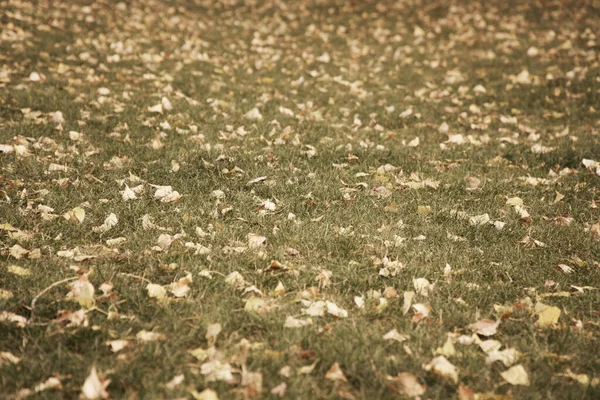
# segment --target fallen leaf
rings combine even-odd
[[[409,339],[408,335],[401,334],[395,329],[392,330],[383,335],[383,339],[386,340],[395,340],[399,342],[403,342]]]
[[[91,400],[100,399],[109,399],[109,394],[106,390],[111,381],[110,379],[105,379],[101,380],[97,374],[96,368],[97,367],[93,366],[88,377],[87,377],[81,390],[83,398]]]
[[[515,366],[514,366],[505,371],[501,373],[502,378],[512,385],[530,386],[529,376],[523,366],[520,364]]]
[[[88,281],[87,275],[82,275],[78,280],[71,282],[70,287],[71,291],[66,296],[78,302],[81,306],[89,309],[93,307],[95,303],[94,297],[95,289],[93,285]]]
[[[425,385],[421,384],[416,376],[410,373],[406,372],[402,372],[395,376],[386,376],[386,382],[391,389],[395,391],[404,396],[412,398],[422,396],[426,392],[427,388]]]
[[[281,397],[285,396],[285,394],[287,390],[287,385],[285,382],[281,382],[281,383],[271,389],[270,393],[277,396]]]
[[[120,340],[116,340],[108,341],[105,343],[110,346],[112,353],[116,353],[120,351],[130,345],[130,341],[121,339]]]
[[[148,342],[161,341],[166,339],[166,336],[164,334],[157,332],[142,330],[136,334],[136,339],[142,342]]]
[[[485,360],[486,364],[491,364],[495,362],[495,361],[499,361],[503,363],[506,367],[509,367],[515,363],[519,359],[520,353],[516,349],[512,348],[508,348],[501,351],[495,350],[488,352]]]
[[[444,378],[449,380],[455,384],[459,383],[458,382],[458,372],[455,366],[448,361],[445,356],[441,355],[436,357],[427,364],[422,367],[427,371],[432,371],[437,375]]]
[[[31,276],[31,271],[28,269],[15,265],[9,265],[7,268],[8,272],[18,276]]]
[[[336,361],[325,374],[325,378],[332,381],[342,381],[347,382],[347,379],[343,373],[338,363]]]
[[[313,323],[311,318],[302,319],[298,319],[291,316],[288,316],[285,321],[284,326],[286,328],[299,328],[307,326],[312,324]]]
[[[213,390],[209,388],[206,389],[199,393],[194,391],[195,392],[191,392],[191,393],[195,400],[219,400],[218,393]]]
[[[406,315],[409,311],[411,307],[412,303],[412,300],[415,294],[415,292],[411,291],[405,291],[403,295],[404,300],[403,307],[403,315]]]
[[[339,318],[346,318],[349,316],[348,315],[347,311],[341,308],[334,303],[332,302],[326,301],[326,305],[327,313]]]
[[[170,381],[165,384],[165,387],[170,390],[172,390],[178,386],[184,381],[185,377],[183,374],[179,374],[179,375],[174,376]]]
[[[221,331],[222,331],[222,327],[220,323],[214,323],[208,325],[205,337],[209,345],[212,346],[216,343],[216,340]]]
[[[114,213],[110,213],[104,221],[102,225],[98,226],[92,228],[93,231],[99,233],[104,233],[111,229],[118,223],[118,219],[116,215]]]
[[[544,309],[538,313],[538,319],[536,325],[543,328],[546,327],[551,327],[557,324],[561,314],[561,310],[557,307],[551,306]]]
[[[469,325],[470,329],[475,331],[478,334],[484,336],[491,336],[495,334],[499,325],[501,320],[496,321],[484,319],[477,322]]]
[[[146,289],[148,292],[149,297],[158,299],[159,300],[165,300],[167,297],[167,292],[166,288],[161,285],[156,284],[152,283],[148,283],[150,284],[147,284]]]
[[[73,220],[76,222],[81,223],[84,221],[85,217],[86,214],[84,209],[80,207],[76,207],[71,210],[65,213],[63,216],[66,220]]]

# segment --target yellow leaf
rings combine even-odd
[[[17,229],[10,224],[8,223],[4,223],[0,224],[0,230],[9,231],[16,231]]]
[[[435,353],[438,354],[448,357],[454,356],[456,353],[455,347],[450,338],[451,337],[448,337],[446,342],[445,343],[442,347],[436,349]]]
[[[331,367],[325,374],[325,378],[332,381],[347,381],[347,379],[343,373],[338,363],[336,361]]]
[[[149,297],[156,298],[159,300],[165,300],[167,295],[167,291],[165,287],[162,286],[157,284],[149,283],[146,287]]]
[[[9,272],[15,275],[22,276],[30,276],[32,272],[28,269],[15,265],[9,265],[7,268],[8,272]]]
[[[552,306],[546,308],[539,313],[538,317],[537,325],[540,327],[547,327],[554,326],[558,321],[561,314],[561,310],[558,307]]]
[[[521,364],[514,366],[505,371],[501,373],[502,378],[512,385],[530,386],[530,382],[529,377],[527,372]]]

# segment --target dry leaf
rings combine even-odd
[[[395,377],[390,376],[386,376],[386,382],[391,389],[394,390],[404,396],[412,398],[422,396],[427,390],[426,386],[421,384],[416,376],[410,373],[405,372],[401,372]]]
[[[529,386],[530,384],[529,376],[523,366],[519,364],[519,365],[514,366],[505,371],[501,373],[502,378],[512,385],[516,385]]]
[[[145,287],[148,292],[149,297],[158,299],[159,300],[165,300],[167,297],[167,292],[166,288],[161,285],[156,284],[152,283],[150,283]]]
[[[484,319],[477,322],[469,325],[470,329],[475,331],[478,334],[484,336],[491,336],[495,334],[501,320],[496,321]]]
[[[105,379],[101,380],[97,374],[96,368],[97,367],[93,366],[81,389],[83,398],[91,400],[100,399],[109,399],[109,394],[106,390],[111,381],[109,379]]]
[[[347,379],[343,373],[338,363],[336,361],[325,374],[325,378],[332,381],[342,381],[347,382]]]
[[[281,383],[271,389],[270,393],[277,396],[281,397],[285,396],[285,394],[287,390],[287,385],[285,382],[281,382]]]
[[[455,384],[459,383],[458,382],[458,372],[455,366],[448,361],[445,356],[441,355],[436,357],[427,364],[422,367],[427,371],[432,371],[437,375],[444,378],[449,380]]]
[[[409,339],[408,335],[401,334],[395,329],[394,329],[383,335],[383,340],[395,340],[399,342],[403,342]]]
[[[536,325],[540,327],[551,327],[557,324],[561,314],[561,310],[557,307],[551,306],[544,309],[538,313],[538,319]]]
[[[313,322],[311,318],[302,319],[298,319],[291,316],[288,316],[285,321],[284,326],[286,328],[299,328],[304,327],[310,325],[312,325]]]

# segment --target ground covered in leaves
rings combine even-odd
[[[372,399],[579,399],[600,397],[600,210],[600,3],[596,1],[252,1],[8,1],[0,2],[0,398],[230,399],[237,398]]]

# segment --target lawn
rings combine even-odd
[[[0,399],[463,399],[600,399],[600,5],[599,1],[492,1],[230,0],[34,1],[0,1]]]

